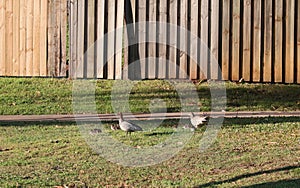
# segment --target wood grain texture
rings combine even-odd
[[[60,62],[61,66],[59,72],[59,76],[62,77],[66,77],[67,69],[68,69],[67,62],[68,55],[67,48],[67,42],[68,22],[67,4],[67,0],[61,0],[60,7],[61,12],[60,17],[60,30],[61,40],[60,44],[61,44]]]
[[[181,30],[182,32],[180,34],[180,57],[179,78],[182,79],[186,79],[188,76],[188,69],[187,71],[188,65],[188,56],[187,56],[189,39],[188,38],[188,34],[189,33],[183,31],[188,31],[188,4],[187,0],[181,0],[181,5],[180,11],[181,9],[180,16],[180,27],[182,28]]]
[[[76,78],[76,74],[77,60],[78,58],[77,53],[78,49],[77,51],[78,43],[77,45],[78,37],[78,11],[77,13],[78,7],[78,2],[79,1],[75,0],[71,2],[70,9],[71,7],[70,17],[71,15],[70,25],[70,62],[69,66],[70,70],[70,75],[68,76],[72,79]]]
[[[295,33],[295,23],[295,1],[293,0],[288,0],[290,1],[285,1],[286,5],[286,39],[285,43],[286,47],[285,70],[285,82],[288,83],[293,83],[294,81],[294,43],[295,37],[294,39]]]
[[[26,15],[27,5],[26,0],[20,0],[20,24],[19,28],[20,38],[20,42],[19,51],[20,55],[19,59],[20,63],[19,70],[19,75],[17,76],[25,76],[26,74],[26,36]],[[47,48],[47,44],[45,44],[45,51]],[[43,21],[45,22],[47,26],[47,20]],[[47,35],[47,32],[45,32],[45,35]],[[46,13],[47,15],[47,10]]]
[[[6,60],[5,62],[6,66],[5,75],[8,76],[12,75],[13,61],[13,22],[13,1],[9,0],[6,0],[6,9],[5,22],[5,26],[6,32],[5,30],[6,37],[5,35],[6,40],[5,45],[6,43],[6,52],[5,50]]]
[[[107,16],[108,22],[108,35],[107,56],[107,64],[108,70],[107,75],[108,79],[114,79],[115,60],[115,33],[114,35],[115,29],[115,18],[116,6],[115,1],[108,1],[108,18]]]
[[[251,35],[251,18],[252,20],[251,13],[251,0],[244,0],[244,7],[243,26],[243,60],[242,64],[243,70],[242,77],[243,77],[245,81],[250,81],[251,77]]]
[[[95,48],[94,44],[95,40],[95,4],[95,0],[88,0],[88,19],[87,28],[88,26],[87,35],[87,54],[86,52],[87,58],[86,66],[87,72],[87,78],[94,78],[95,76],[95,72],[94,68],[95,62]]]
[[[200,79],[207,79],[208,77],[208,58],[209,52],[208,48],[208,44],[209,20],[209,1],[207,0],[202,0],[201,3],[201,41],[202,41],[200,49]]]
[[[27,4],[26,21],[26,76],[34,75],[33,74],[33,2],[34,4],[33,0],[29,0],[25,3]],[[51,55],[52,54],[48,55],[51,56]],[[51,51],[50,52],[51,54]]]
[[[57,1],[54,2],[56,12],[53,14],[55,14],[54,16],[56,20],[55,27],[55,34],[56,38],[55,47],[57,50],[56,50],[54,66],[55,67],[54,74],[55,77],[59,77],[60,76],[60,72],[62,68],[61,59],[62,48],[61,47],[61,27],[62,25],[61,20],[61,16],[62,12],[56,10],[61,10],[61,0]]]
[[[241,25],[240,20],[241,17],[240,12],[240,1],[235,1],[237,0],[233,1],[233,18],[232,34],[232,60],[231,64],[232,69],[232,73],[231,77],[233,81],[238,81],[240,78],[240,54],[241,56],[240,49],[240,23]]]
[[[262,28],[261,17],[262,5],[260,0],[256,0],[255,2],[254,0],[254,31],[253,36],[254,34],[253,43],[253,81],[256,82],[260,82],[261,78],[260,79],[261,63],[261,32]]]
[[[282,76],[283,66],[283,43],[283,0],[276,0],[275,3],[275,29],[275,49],[274,74],[274,81],[278,83],[282,82],[283,80]]]
[[[86,36],[85,29],[84,19],[85,17],[85,1],[81,0],[78,0],[78,37],[77,45],[78,43],[77,50],[77,58],[78,60],[76,70],[76,78],[84,78],[84,55],[85,51],[84,47],[85,39],[85,34]]]
[[[157,29],[155,24],[153,23],[156,22],[157,16],[156,5],[157,7],[157,1],[155,0],[149,0],[149,21],[151,22],[149,28],[149,39],[150,43],[148,45],[148,51],[149,49],[148,55],[149,53],[148,62],[148,78],[151,79],[155,79],[156,77],[156,70],[157,72],[156,63],[156,36],[157,38],[156,29]]]
[[[212,0],[211,3],[212,10],[211,15],[211,45],[210,64],[210,71],[211,79],[217,80],[219,77],[219,66],[218,62],[219,58],[219,27],[220,29],[219,22],[219,0]]]
[[[264,53],[263,72],[263,81],[266,82],[271,82],[272,80],[272,36],[272,21],[273,17],[272,12],[272,1],[265,1],[265,8],[264,10],[265,16],[264,37]]]
[[[190,51],[191,60],[190,61],[190,79],[197,79],[198,77],[198,45],[198,31],[199,27],[198,20],[198,12],[199,14],[198,5],[198,0],[191,0],[191,26]]]
[[[169,57],[169,67],[168,65],[169,77],[170,79],[174,79],[177,78],[177,67],[178,69],[177,62],[177,42],[178,44],[177,35],[177,9],[178,11],[177,4],[177,0],[170,0],[170,23],[171,27],[170,33],[170,37],[169,42],[170,40]]]
[[[5,75],[5,71],[6,67],[5,64],[6,60],[5,53],[2,53],[6,51],[6,44],[5,31],[6,33],[5,24],[5,15],[6,1],[4,0],[0,0],[0,53],[0,76],[4,76]]]
[[[40,21],[41,23],[40,16],[40,0],[36,0],[34,1],[33,16],[33,76],[39,76],[40,74]]]
[[[160,1],[159,10],[159,21],[162,23],[166,23],[164,24],[160,24],[159,30],[158,33],[159,36],[158,37],[159,50],[158,55],[158,77],[159,79],[163,79],[166,78],[167,53],[167,46],[163,43],[166,43],[167,35],[167,29],[168,28],[164,27],[167,22],[167,1]]]
[[[48,13],[47,15],[48,9],[48,1],[46,0],[41,0],[41,11],[40,15],[41,19],[40,30],[40,61],[40,67],[39,65],[40,71],[40,76],[44,76],[43,77],[47,76],[47,27]],[[20,0],[22,1],[24,0]]]
[[[105,5],[106,1],[100,1],[98,0],[97,11],[97,51],[97,57],[96,55],[97,61],[97,78],[101,79],[104,78],[104,63],[105,65],[104,58],[104,44],[105,18]]]
[[[118,80],[122,79],[122,66],[123,60],[122,56],[123,38],[123,33],[124,15],[124,0],[118,0],[117,3],[117,9],[116,28],[116,59],[115,66],[116,64],[115,73],[115,79],[119,79]]]
[[[141,78],[144,79],[146,78],[146,42],[146,24],[145,24],[147,16],[147,5],[146,1],[139,1],[138,14],[138,21],[144,24],[139,24],[139,26],[137,31],[139,47],[139,51],[141,70]]]
[[[223,4],[222,29],[222,79],[225,80],[229,80],[229,78],[230,70],[229,72],[230,64],[229,66],[230,60],[230,0],[223,0]]]
[[[13,3],[13,50],[13,63],[12,68],[13,66],[12,74],[13,76],[17,76],[21,73],[19,73],[20,67],[20,61],[19,57],[20,57],[19,51],[20,39],[20,32],[19,28],[20,22],[20,4],[19,0],[14,0]]]

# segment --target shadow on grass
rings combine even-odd
[[[243,179],[261,175],[274,173],[283,171],[287,171],[300,168],[300,165],[297,165],[293,166],[288,166],[280,168],[268,170],[245,174],[239,176],[233,177],[233,178],[221,181],[217,181],[211,182],[197,186],[194,187],[197,187],[201,188],[204,187],[212,187],[226,183],[230,183]],[[284,180],[281,182],[275,182],[267,183],[259,185],[254,185],[249,187],[252,187],[250,188],[258,186],[273,187],[275,186],[276,187],[276,184],[279,185],[279,183],[281,183],[281,185],[286,185]],[[293,181],[288,183],[291,183],[299,183],[300,179],[296,180],[290,180]],[[285,182],[287,183],[289,182]],[[273,184],[274,186],[272,186]],[[287,186],[283,186],[285,187]]]
[[[167,135],[171,135],[175,132],[155,132],[151,133],[146,133],[145,136],[150,136],[148,137],[153,136],[158,136]]]
[[[290,122],[291,123],[299,123],[300,121],[300,117],[289,117],[285,118],[281,117],[270,117],[268,118],[225,118],[224,122],[223,123],[223,127],[229,127],[233,126],[238,127],[246,125],[259,124],[273,124]],[[31,121],[33,122],[28,121],[24,122],[16,121],[8,121],[10,122],[2,121],[0,119],[0,126],[50,126],[54,126],[58,125],[63,126],[77,125],[76,122],[72,121]],[[166,127],[171,127],[174,125],[178,124],[179,119],[165,119],[161,125],[161,126]],[[117,121],[102,121],[104,122],[100,122],[105,126],[109,126],[112,124],[117,124]],[[87,121],[86,123],[90,124],[93,123],[100,123],[98,122]],[[156,120],[152,120],[154,124]],[[146,121],[151,123],[151,119],[150,121]],[[189,123],[188,119],[187,122],[185,123]],[[161,133],[156,133],[159,134]]]
[[[260,184],[253,185],[244,187],[242,188],[270,188],[268,187],[277,188],[285,188],[283,187],[295,188],[299,187],[300,183],[300,179],[296,179],[294,180],[284,180],[275,182],[271,182]]]
[[[10,121],[11,122],[1,122],[0,120],[0,127],[10,127],[8,126],[14,127],[12,126],[17,127],[17,126],[21,127],[38,126],[58,126],[56,125],[63,126],[72,126],[76,125],[76,122],[67,122],[51,121],[35,122],[16,122],[18,121],[14,122]]]
[[[267,117],[263,118],[225,118],[223,125],[224,127],[237,126],[249,125],[258,124],[272,124],[285,123],[289,122],[290,123],[299,123],[300,121],[300,117]]]

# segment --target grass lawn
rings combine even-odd
[[[202,153],[199,152],[199,141],[205,128],[197,130],[188,144],[173,158],[155,166],[134,168],[134,167],[127,168],[107,161],[98,155],[89,148],[80,133],[78,126],[71,123],[46,123],[42,124],[36,123],[22,123],[0,124],[0,183],[1,187],[29,186],[34,187],[49,187],[66,185],[70,186],[109,187],[202,187],[297,187],[300,183],[300,118],[263,118],[261,119],[226,119],[215,143],[209,149]],[[134,146],[151,146],[169,135],[164,133],[173,132],[173,120],[164,124],[151,132],[134,133],[129,137],[122,132],[113,132],[109,129],[110,123],[106,124],[107,129],[103,130],[109,133],[122,142]],[[59,83],[68,81],[55,81],[51,84]]]
[[[72,90],[73,82],[65,79],[10,78],[0,78],[0,115],[14,115],[18,114],[27,115],[36,114],[34,115],[45,114],[73,114],[72,101]],[[257,111],[255,110],[289,111],[300,110],[300,85],[282,85],[260,84],[244,84],[226,83],[227,101],[227,111]],[[182,109],[178,95],[174,88],[165,81],[145,81],[141,82],[134,82],[134,86],[131,91],[129,99],[129,104],[131,112],[149,112],[149,104],[154,100],[160,98],[166,103],[168,112],[180,112]],[[115,81],[103,81],[99,80],[95,91],[97,110],[98,113],[114,113],[111,102],[111,97],[112,89],[114,85]],[[211,111],[211,96],[209,84],[205,83],[196,86],[199,98],[196,105],[200,107],[201,111]],[[127,99],[121,94],[117,101],[121,104]]]

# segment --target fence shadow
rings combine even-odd
[[[211,187],[219,185],[226,183],[231,183],[239,180],[248,178],[265,174],[269,174],[283,171],[287,171],[295,169],[300,168],[300,163],[299,165],[282,167],[283,168],[278,168],[269,170],[261,171],[253,173],[249,173],[237,176],[226,180],[220,181],[215,181],[204,184],[198,186],[194,186],[197,187],[201,188],[204,187]],[[277,184],[281,183],[281,184],[285,182],[285,181],[280,181],[282,182],[272,182],[259,185],[254,185],[249,187],[254,187],[258,186],[275,187],[270,185],[274,185],[277,183]],[[289,180],[292,181],[288,183],[297,183],[299,183],[300,179],[296,179],[298,180]],[[287,183],[289,182],[286,182]]]
[[[297,179],[293,180],[284,180],[275,182],[271,182],[259,184],[249,186],[241,187],[244,188],[266,188],[271,187],[275,188],[284,187],[294,188],[299,187],[300,183],[300,179]]]

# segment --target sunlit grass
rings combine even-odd
[[[4,187],[27,186],[33,187],[74,186],[103,187],[108,186],[117,187],[121,186],[140,187],[192,187],[196,186],[207,187],[240,187],[261,184],[271,187],[298,187],[300,174],[300,150],[299,146],[300,138],[300,118],[262,118],[260,119],[226,119],[222,128],[219,132],[216,142],[207,150],[201,153],[199,151],[199,144],[206,127],[196,131],[183,150],[167,161],[153,166],[136,168],[132,167],[123,167],[108,161],[100,156],[88,146],[80,131],[80,127],[72,123],[13,123],[0,125],[0,185]],[[111,131],[110,126],[113,122],[105,123],[102,131],[112,135],[114,139],[129,146],[137,148],[150,147],[164,141],[176,130],[177,121],[167,121],[156,128],[152,127],[143,132],[137,132],[127,136],[123,131]]]

